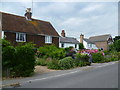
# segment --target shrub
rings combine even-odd
[[[11,76],[11,71],[13,68],[13,63],[15,59],[14,58],[14,54],[15,50],[13,46],[5,46],[7,47],[3,47],[2,50],[2,66],[3,76],[8,76],[6,77]]]
[[[63,69],[69,69],[74,67],[75,66],[74,59],[73,61],[72,57],[67,57],[65,58],[64,58],[60,60],[59,61],[60,70],[61,69],[65,70]]]
[[[80,61],[78,64],[78,66],[82,67],[87,65],[87,63],[83,61]]]
[[[34,48],[33,44],[29,43],[26,44],[22,46],[18,46],[14,49],[16,49],[15,54],[14,68],[15,76],[29,76],[33,73],[35,64],[35,53],[33,49]]]
[[[60,69],[60,65],[59,67],[58,62],[60,61],[56,60],[52,60],[52,61],[47,63],[48,68],[51,69],[55,69],[59,70]]]
[[[79,45],[79,49],[84,49],[84,47],[83,43],[80,43]]]
[[[90,58],[88,54],[84,54],[78,53],[76,55],[76,59],[82,61],[88,62]]]
[[[96,63],[100,62],[104,60],[104,55],[103,57],[102,53],[92,53],[92,60],[95,64]]]
[[[43,58],[38,58],[36,61],[36,65],[46,66],[47,64],[46,60]]]
[[[61,48],[58,48],[54,45],[46,45],[42,47],[41,47],[38,49],[40,53],[39,54],[39,58],[44,58],[42,57],[46,58],[50,57],[54,59],[61,59],[65,57],[65,50]]]

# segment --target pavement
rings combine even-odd
[[[43,74],[33,76],[25,78],[21,78],[9,80],[3,80],[2,83],[3,88],[21,88],[118,88],[118,61],[114,62],[104,63],[92,63],[92,65],[91,66],[81,67],[76,68],[68,70],[63,70],[52,72],[45,73]]]

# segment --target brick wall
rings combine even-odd
[[[102,48],[105,50],[108,50],[108,46],[107,41],[105,42],[97,42],[95,43],[96,45],[99,49]]]
[[[37,45],[35,46],[38,47],[46,45],[45,42],[45,36],[38,35],[34,35],[26,34],[26,42],[32,42]],[[6,32],[3,34],[6,35],[6,39],[10,41],[14,46],[18,44],[16,41],[16,33]],[[55,44],[58,48],[59,46],[59,37],[53,37],[52,40],[52,44]]]

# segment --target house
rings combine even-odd
[[[109,49],[109,45],[112,44],[113,40],[111,35],[110,34],[95,36],[89,37],[89,39],[83,37],[85,36],[82,34],[80,36],[80,42],[84,44],[82,45],[84,45],[86,49],[99,49],[108,50]]]
[[[19,16],[11,14],[0,12],[1,15],[2,13],[2,30],[1,34],[2,33],[1,37],[3,38],[4,37],[8,40],[14,45],[16,45],[20,42],[32,42],[37,45],[35,46],[38,47],[45,45],[49,45],[53,44],[57,46],[58,48],[59,46],[59,35],[55,29],[51,24],[50,22],[34,19],[31,18],[31,11],[29,14],[29,8],[27,12],[26,10],[25,17],[21,16]]]
[[[70,37],[66,37],[65,32],[63,29],[61,34],[59,46],[61,48],[71,47],[70,46],[75,48],[78,49],[79,49],[79,42],[76,38]]]

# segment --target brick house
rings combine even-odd
[[[89,39],[83,37],[85,36],[81,34],[80,37],[80,42],[83,43],[86,49],[101,49],[102,48],[104,50],[108,50],[109,49],[109,45],[113,43],[113,40],[111,35],[110,34],[95,36],[89,37]]]
[[[59,46],[59,35],[55,29],[51,24],[50,22],[34,19],[31,18],[31,16],[29,17],[28,18],[26,13],[25,16],[26,17],[20,16],[19,16],[11,14],[0,12],[0,13],[2,16],[2,30],[1,35],[2,33],[1,37],[5,36],[7,40],[9,40],[13,45],[17,45],[19,41],[20,42],[32,42],[37,45],[35,46],[38,47],[48,44],[55,44],[58,48]]]

